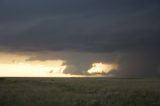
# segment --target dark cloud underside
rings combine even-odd
[[[34,59],[59,59],[61,58],[67,61],[66,64],[69,66],[65,73],[83,73],[86,69],[90,68],[93,62],[100,62],[100,61],[108,63],[109,62],[119,64],[119,70],[117,74],[157,75],[160,64],[159,58],[160,48],[160,0],[140,0],[142,1],[134,0],[68,0],[70,1],[62,0],[13,0],[0,0],[0,50],[12,52],[17,51],[44,52],[42,51],[57,52],[62,52],[68,56],[64,57],[61,55],[57,57],[53,56],[54,55],[46,56],[45,54],[41,57],[37,55]],[[68,51],[77,53],[73,58],[72,53],[65,53]],[[85,57],[84,59],[80,59],[79,57]],[[94,58],[97,54],[99,57]],[[86,53],[92,53],[89,55]],[[110,57],[112,59],[107,59]]]

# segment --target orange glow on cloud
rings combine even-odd
[[[51,75],[49,74],[52,74],[54,76],[58,76],[63,75],[64,77],[63,72],[66,67],[67,66],[59,66],[61,65],[54,67],[56,66],[49,66],[41,64],[38,64],[34,65],[36,64],[22,63],[19,63],[15,64],[0,64],[0,76],[41,76],[39,77],[43,76],[41,77],[46,76],[46,77]],[[52,71],[52,73],[50,73],[48,72]]]
[[[0,64],[0,76],[5,77],[46,77],[53,76],[58,77],[63,76],[64,78],[65,74],[63,74],[64,69],[65,71],[66,66],[63,65],[64,61],[62,60],[57,60],[41,61],[25,61],[29,58],[30,58],[29,56],[19,55],[4,53],[0,53],[0,59],[1,57]],[[70,75],[65,75],[68,76]]]
[[[64,71],[67,67],[68,66],[62,64],[66,61],[61,60],[57,60],[39,61],[25,61],[30,58],[29,56],[16,54],[2,53],[0,53],[0,59],[1,57],[0,64],[0,77],[98,77],[102,75],[103,73],[107,73],[111,71],[112,70],[117,68],[117,66],[113,64],[109,64],[97,63],[92,64],[92,68],[87,71],[90,75],[77,75],[65,74]]]
[[[117,65],[113,64],[108,64],[98,63],[94,63],[93,65],[92,63],[92,68],[88,70],[88,73],[91,74],[106,74],[113,70],[113,69],[117,69]]]

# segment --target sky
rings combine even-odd
[[[0,0],[0,76],[74,76],[132,76],[160,76],[160,2],[159,0],[67,0]]]

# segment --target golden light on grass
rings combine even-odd
[[[115,69],[117,69],[117,65],[113,64],[108,64],[98,63],[94,63],[93,65],[92,63],[92,68],[88,70],[88,73],[91,74],[106,74]]]

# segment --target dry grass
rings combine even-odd
[[[4,79],[3,77],[2,81],[0,78],[0,106],[160,106],[160,80],[156,80],[136,79],[118,79],[96,78],[69,78],[71,79],[59,78],[50,79],[44,78],[35,79],[33,78],[28,79],[22,78],[8,78]]]

